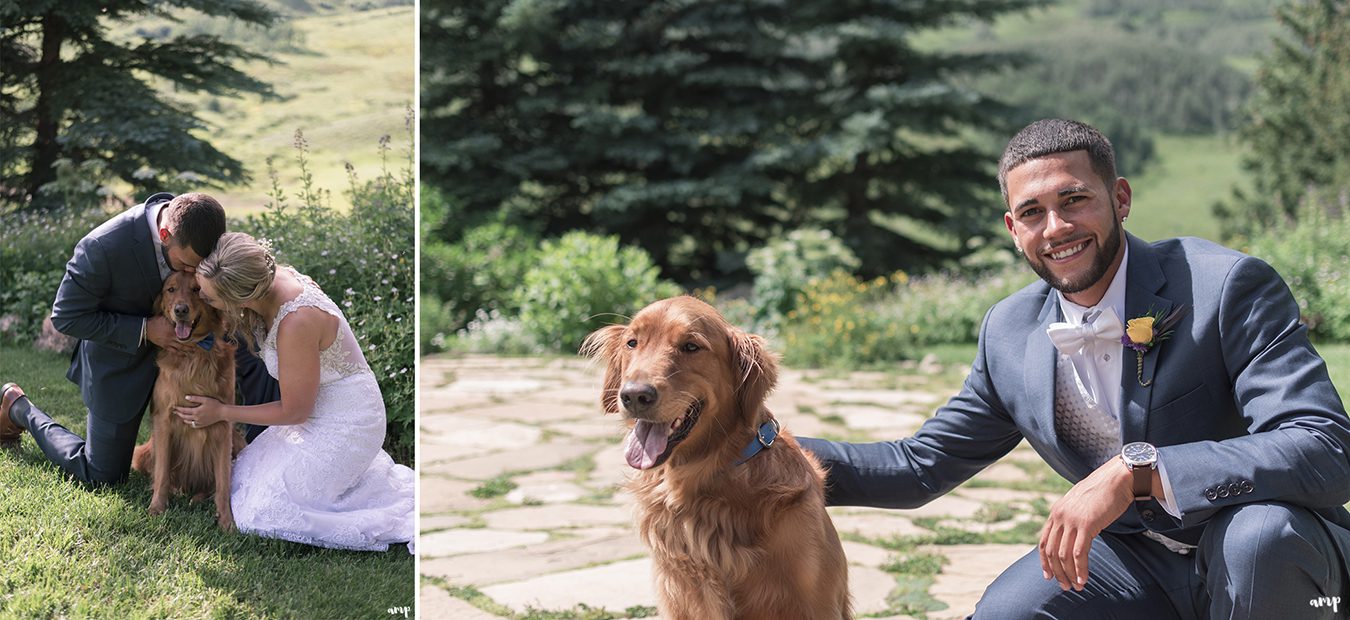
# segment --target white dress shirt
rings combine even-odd
[[[1089,358],[1096,368],[1097,376],[1114,379],[1102,381],[1103,397],[1097,404],[1098,408],[1119,420],[1121,404],[1121,382],[1115,378],[1121,378],[1123,358],[1134,351],[1126,351],[1123,344],[1097,340],[1089,345],[1091,354]],[[1136,317],[1127,317],[1125,313],[1125,295],[1129,252],[1126,244],[1123,259],[1110,285],[1100,301],[1093,307],[1084,307],[1066,299],[1062,293],[1057,292],[1064,321],[1079,326],[1087,313],[1110,309],[1119,317],[1123,324]],[[1181,516],[1171,500],[1172,491],[1163,462],[1159,459],[1157,464],[1164,493],[1167,499],[1158,501],[1168,513],[1177,518]]]

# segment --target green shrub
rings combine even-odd
[[[885,323],[898,325],[901,331],[909,334],[907,340],[914,348],[940,344],[972,343],[977,341],[980,325],[987,311],[998,301],[1019,290],[1037,278],[1032,271],[1020,261],[1001,270],[978,276],[943,274],[922,277],[896,283],[889,296],[878,305],[877,311]]]
[[[483,354],[508,355],[526,355],[543,353],[554,350],[541,344],[534,332],[525,329],[520,317],[506,316],[495,310],[487,311],[479,310],[473,320],[455,334],[453,339],[446,339],[441,343],[432,343],[455,352]]]
[[[778,337],[787,364],[800,366],[858,368],[915,358],[925,348],[933,345],[976,342],[982,317],[994,303],[1028,284],[1036,277],[1022,265],[1014,265],[982,277],[938,276],[911,279],[903,272],[862,282],[842,269],[807,284],[798,295],[795,307],[785,315]]]
[[[349,197],[353,206],[349,213],[336,212],[325,205],[326,192],[312,186],[306,158],[308,145],[297,131],[297,159],[301,172],[301,186],[294,195],[300,204],[292,207],[284,191],[274,182],[267,210],[230,226],[272,242],[278,260],[311,277],[343,311],[380,386],[389,422],[385,447],[399,462],[412,463],[415,440],[415,345],[414,306],[415,302],[413,169],[410,151],[397,175],[388,168],[388,140],[382,139],[379,146],[386,162],[380,177],[363,182],[350,173]]]
[[[779,325],[785,315],[793,309],[800,293],[809,282],[827,276],[836,269],[855,270],[860,264],[859,259],[846,245],[827,230],[807,228],[792,231],[784,239],[776,239],[748,253],[745,262],[754,275],[753,296],[756,312],[756,324],[761,328],[773,329]]]
[[[520,227],[494,222],[467,229],[456,243],[447,244],[433,240],[426,240],[421,250],[422,273],[421,290],[423,295],[434,295],[443,305],[442,311],[452,331],[465,327],[479,310],[496,311],[508,315],[516,314],[520,307],[510,292],[518,287],[534,260],[538,239]]]
[[[425,355],[429,353],[445,350],[447,338],[454,334],[455,330],[440,299],[434,295],[423,292],[419,294],[419,341],[421,353]]]
[[[621,321],[650,302],[681,293],[677,286],[659,279],[658,269],[644,251],[635,247],[620,247],[617,237],[571,232],[560,238],[543,242],[535,265],[525,274],[522,284],[515,290],[514,301],[520,308],[519,316],[523,329],[549,350],[561,352],[575,352],[587,334],[606,324]]]
[[[846,271],[837,270],[828,276],[805,283],[797,297],[795,308],[785,315],[779,334],[785,362],[793,366],[853,368],[879,363],[898,361],[913,356],[906,337],[898,325],[885,323],[877,311],[878,304],[887,292],[891,282],[907,278],[903,272],[862,283]]]
[[[1246,251],[1269,262],[1287,282],[1298,302],[1303,320],[1312,336],[1319,341],[1350,342],[1350,223],[1344,215],[1350,210],[1350,189],[1336,195],[1329,192],[1310,191],[1305,195],[1296,213],[1296,219],[1259,232],[1248,241]]]
[[[118,211],[96,202],[85,202],[48,211],[34,209],[0,214],[0,262],[0,316],[11,315],[18,320],[5,331],[25,344],[40,332],[42,322],[49,311],[64,273],[64,268],[79,239]]]
[[[13,322],[0,330],[0,334],[16,344],[30,344],[41,332],[42,321],[51,310],[56,290],[65,270],[58,269],[53,271],[43,272],[31,271],[14,274],[7,285],[0,292],[0,315],[13,316]]]

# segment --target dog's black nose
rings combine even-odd
[[[176,304],[173,309],[173,314],[177,317],[181,318],[187,316],[189,312],[189,306],[186,304]]]
[[[658,393],[655,387],[647,383],[627,382],[620,391],[620,398],[625,409],[632,413],[636,414],[644,412],[653,406],[658,399]]]

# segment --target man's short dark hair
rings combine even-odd
[[[200,193],[186,193],[176,197],[169,203],[167,216],[177,247],[190,247],[199,257],[204,258],[213,251],[218,240],[226,232],[226,220],[224,211],[220,203],[210,196]]]
[[[1053,154],[1083,150],[1088,153],[1092,169],[1103,181],[1107,188],[1111,188],[1117,178],[1113,148],[1109,140],[1095,128],[1077,121],[1060,119],[1044,119],[1032,123],[1021,130],[1010,140],[1003,153],[999,163],[998,180],[1003,200],[1008,205],[1009,197],[1006,178],[1009,171],[1030,160]]]

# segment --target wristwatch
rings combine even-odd
[[[1145,442],[1135,442],[1124,445],[1121,452],[1121,458],[1125,465],[1133,474],[1133,494],[1136,501],[1144,501],[1152,499],[1152,471],[1156,469],[1158,454],[1154,446]]]

